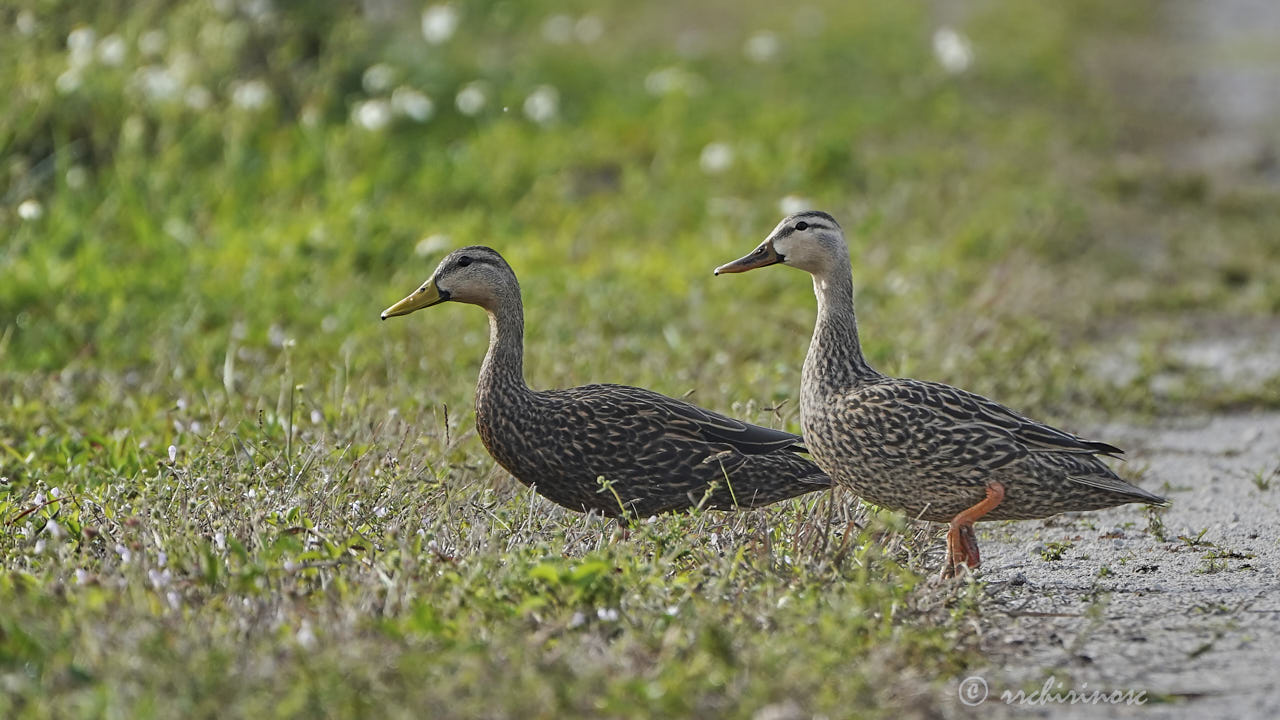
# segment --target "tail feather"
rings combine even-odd
[[[1076,483],[1131,497],[1130,502],[1141,502],[1161,506],[1169,504],[1167,499],[1152,493],[1112,475],[1103,475],[1094,474],[1079,476],[1069,476],[1069,480]]]

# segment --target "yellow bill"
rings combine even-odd
[[[381,319],[409,314],[417,310],[438,304],[448,300],[448,293],[442,293],[436,286],[434,278],[428,280],[413,293],[383,311],[381,315]]]
[[[776,251],[771,240],[766,240],[751,253],[739,259],[716,268],[713,274],[718,275],[724,273],[738,273],[782,262],[782,258]]]

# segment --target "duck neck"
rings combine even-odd
[[[827,273],[815,274],[813,279],[818,310],[814,333],[805,361],[804,377],[815,379],[828,389],[838,389],[858,386],[883,376],[867,363],[861,348],[854,308],[851,272],[847,263]]]
[[[489,404],[494,398],[525,394],[530,392],[523,375],[523,345],[524,321],[522,304],[518,295],[503,298],[492,308],[487,308],[490,328],[489,346],[482,364],[476,390],[476,406],[478,414],[490,410]]]

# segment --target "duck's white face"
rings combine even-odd
[[[841,228],[829,214],[818,211],[805,211],[785,217],[761,244],[751,253],[737,260],[718,267],[714,274],[744,272],[761,267],[781,263],[820,275],[833,268],[838,258],[847,251]]]
[[[488,308],[496,307],[503,294],[518,290],[514,274],[510,267],[496,251],[482,246],[472,246],[454,251],[444,258],[427,281],[407,297],[382,312],[381,319],[408,314],[417,310],[449,301],[468,303]]]

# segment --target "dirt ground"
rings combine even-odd
[[[992,667],[976,673],[987,687],[988,699],[972,707],[963,704],[957,687],[954,717],[1022,715],[1065,717],[1198,717],[1275,718],[1280,712],[1280,532],[1280,414],[1253,414],[1166,423],[1156,427],[1112,427],[1099,434],[1130,449],[1131,464],[1146,468],[1142,485],[1166,492],[1173,505],[1154,522],[1139,505],[1055,518],[1031,528],[1029,523],[998,525],[979,534],[983,552],[982,577],[990,597],[983,622]],[[1131,705],[1037,703],[1031,694],[1052,678],[1051,692],[1142,691],[1148,702]],[[1026,704],[1006,704],[1000,694],[1022,690],[1029,694]]]
[[[1280,718],[1280,422],[1278,412],[1161,420],[1153,425],[1090,428],[1088,434],[1128,449],[1128,470],[1144,487],[1167,495],[1173,505],[1155,516],[1136,505],[1043,521],[979,527],[987,599],[981,624],[990,665],[951,691],[950,717],[1009,717]],[[1148,45],[1099,53],[1099,72],[1132,107],[1135,128],[1175,167],[1203,172],[1222,185],[1261,177],[1280,182],[1280,174],[1257,173],[1259,157],[1270,157],[1280,136],[1280,68],[1273,52],[1242,51],[1276,46],[1257,41],[1280,30],[1280,5],[1256,0],[1227,0],[1211,3],[1179,0],[1166,4]],[[1262,382],[1280,372],[1280,352],[1273,322],[1260,328],[1229,322],[1231,329],[1170,350],[1181,361],[1210,373],[1225,386]],[[1060,703],[1045,695],[1046,682],[1050,696],[1074,691],[1091,699],[1096,690],[1123,703]],[[1121,353],[1114,357],[1116,367],[1095,369],[1109,374],[1133,362]]]

